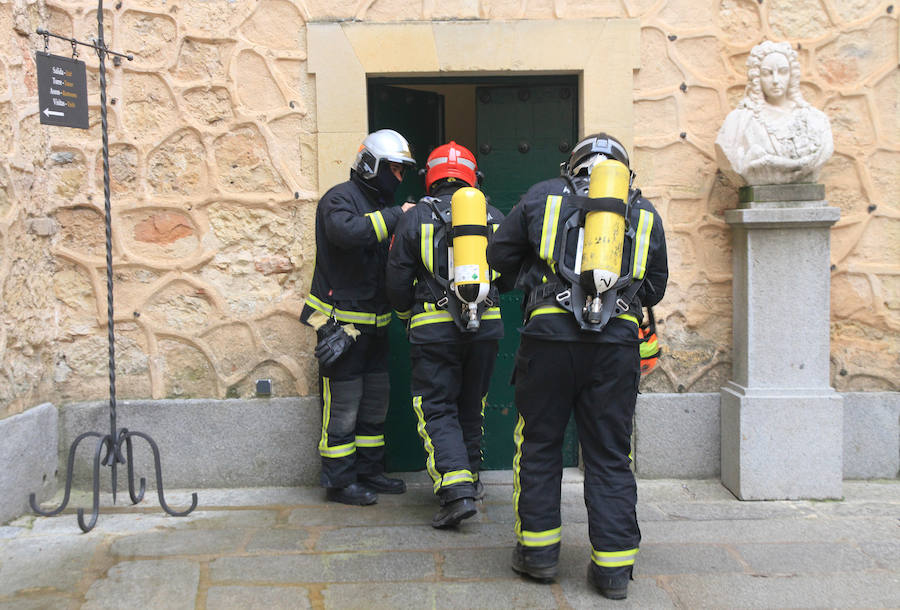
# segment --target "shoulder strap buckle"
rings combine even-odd
[[[572,311],[572,301],[571,303],[572,294],[571,289],[567,289],[562,292],[558,293],[555,298],[558,303],[565,309]]]
[[[436,307],[441,308],[445,308],[447,305],[449,301],[449,297],[445,294],[444,296],[435,303]]]
[[[630,306],[622,297],[618,297],[615,302],[617,307],[621,310],[622,313],[629,311]]]

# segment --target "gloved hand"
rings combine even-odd
[[[330,366],[343,356],[353,343],[354,339],[344,330],[343,326],[333,320],[330,320],[321,326],[316,330],[318,341],[314,353],[318,360],[321,366]]]

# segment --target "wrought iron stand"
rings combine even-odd
[[[164,497],[159,447],[149,435],[124,428],[117,429],[116,416],[114,319],[113,294],[110,185],[105,58],[107,54],[132,60],[133,56],[110,51],[105,45],[103,29],[103,0],[98,0],[98,37],[95,45],[51,33],[42,28],[37,30],[38,34],[44,36],[46,49],[49,36],[69,41],[76,56],[76,45],[87,46],[97,50],[99,62],[105,216],[107,291],[107,316],[109,353],[110,433],[105,435],[95,432],[86,432],[76,438],[69,450],[64,498],[57,508],[45,512],[37,505],[34,492],[29,495],[29,503],[34,512],[43,516],[51,516],[62,512],[68,504],[72,483],[76,448],[87,437],[95,437],[99,439],[95,448],[93,462],[93,498],[91,519],[86,523],[83,508],[77,510],[78,523],[83,532],[88,532],[95,526],[99,513],[100,465],[110,466],[113,502],[115,503],[117,490],[117,464],[127,464],[128,490],[132,503],[136,504],[142,500],[146,486],[146,479],[141,477],[139,490],[135,493],[132,438],[137,437],[146,440],[153,452],[158,500],[165,513],[175,516],[185,516],[196,508],[198,501],[197,492],[192,493],[192,503],[188,509],[180,512],[172,510],[167,504]],[[105,448],[105,456],[100,459]]]

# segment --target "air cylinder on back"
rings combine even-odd
[[[593,211],[587,213],[585,221],[581,273],[581,284],[591,292],[598,295],[612,287],[618,279],[622,262],[625,228],[625,222],[623,216],[607,211]],[[615,198],[627,203],[629,184],[629,170],[624,164],[616,160],[609,159],[596,164],[592,169],[590,177],[589,198]]]
[[[453,248],[453,289],[457,297],[467,305],[468,327],[472,329],[478,329],[477,305],[487,297],[490,289],[490,274],[486,259],[487,237],[487,208],[484,194],[476,188],[466,187],[456,191],[451,200],[451,222],[454,234],[452,242]]]

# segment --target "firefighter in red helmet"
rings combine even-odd
[[[475,156],[466,148],[452,141],[435,149],[427,159],[425,181],[427,195],[398,223],[388,259],[387,284],[388,297],[397,312],[408,319],[408,335],[411,346],[413,408],[418,418],[418,429],[426,451],[426,467],[441,505],[431,522],[434,528],[452,527],[477,513],[475,500],[483,497],[483,486],[479,478],[484,404],[503,328],[499,307],[498,280],[487,267],[485,255],[487,240],[502,218],[501,212],[486,203],[480,189]],[[480,255],[484,266],[463,259]]]

